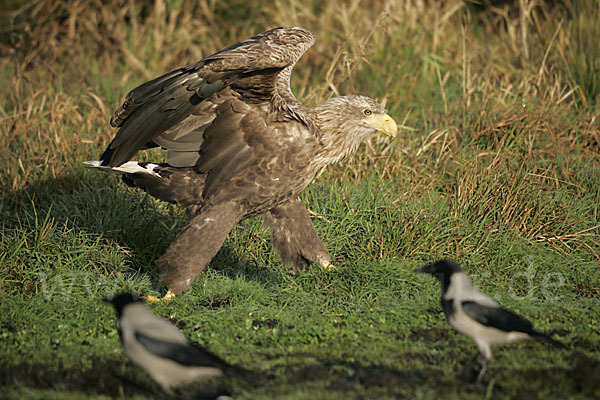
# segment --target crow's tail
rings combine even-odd
[[[553,339],[547,335],[537,332],[530,336],[532,336],[535,340],[550,344],[558,348],[567,348],[567,346],[561,342]]]

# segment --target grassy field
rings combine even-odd
[[[407,398],[412,399],[580,399],[600,397],[600,11],[597,1],[496,1],[484,7],[471,2],[372,1],[278,1],[268,5],[242,1],[28,1],[7,0],[0,11],[0,381],[0,398],[77,399],[165,397],[145,373],[135,370],[121,350],[114,311],[99,301],[104,296],[127,290],[156,295],[163,293],[154,264],[184,224],[184,211],[125,187],[118,178],[83,169],[82,161],[97,158],[114,134],[107,121],[128,90],[147,80],[273,26],[303,26],[315,32],[318,42],[300,61],[293,74],[293,90],[304,103],[315,105],[332,95],[358,93],[387,101],[388,112],[406,128],[393,143],[373,136],[354,158],[329,169],[301,194],[338,269],[326,272],[316,267],[292,276],[270,247],[268,230],[258,218],[239,223],[204,273],[190,289],[170,302],[150,306],[156,313],[170,319],[191,339],[231,362],[264,373],[264,378],[250,384],[230,379],[191,386],[178,393],[184,399],[230,391],[236,398],[321,399]],[[459,260],[478,287],[570,347],[560,351],[535,342],[497,348],[483,385],[470,384],[478,369],[476,345],[447,326],[439,302],[439,284],[411,271],[442,256]]]

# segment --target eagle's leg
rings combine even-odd
[[[317,235],[304,204],[296,197],[283,203],[264,214],[265,222],[271,227],[271,240],[273,248],[278,252],[284,264],[292,265],[295,273],[298,268],[303,269],[307,269],[310,263],[316,263],[327,269],[333,268],[331,261],[331,257],[324,245]]]
[[[203,207],[196,215],[192,217],[167,250],[155,263],[161,272],[160,281],[168,285],[169,291],[167,295],[171,297],[182,292],[190,286],[192,282],[196,279],[219,250],[233,226],[243,217],[244,213],[241,207],[235,203],[230,202],[221,204]]]

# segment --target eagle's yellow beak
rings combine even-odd
[[[363,120],[368,124],[372,126],[380,132],[387,136],[392,138],[396,136],[398,131],[398,127],[396,123],[392,117],[387,114],[381,115],[372,115]]]

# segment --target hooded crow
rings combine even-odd
[[[418,269],[414,272],[427,273],[438,278],[442,286],[441,298],[443,310],[450,325],[459,332],[473,339],[476,343],[483,357],[483,364],[476,380],[478,384],[484,375],[492,355],[491,346],[526,340],[533,340],[542,341],[561,348],[565,347],[562,343],[534,330],[532,324],[523,318],[502,307],[495,301],[475,288],[461,268],[459,264],[452,260],[444,259]]]
[[[189,383],[196,380],[217,377],[221,377],[225,374],[241,377],[242,369],[231,366],[220,358],[206,350],[189,342],[183,334],[169,322],[151,312],[143,302],[135,294],[126,293],[104,298],[103,301],[110,303],[115,307],[119,321],[119,332],[125,353],[138,366],[144,369],[168,393],[172,388]]]

